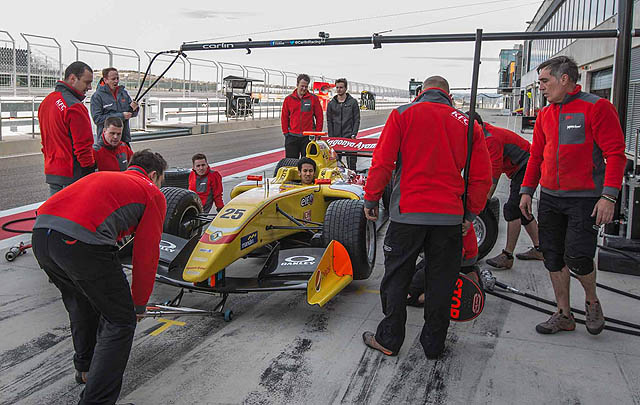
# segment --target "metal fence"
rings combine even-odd
[[[18,36],[12,35],[8,32],[0,30],[0,95],[42,95],[53,88],[56,80],[62,79],[64,67],[63,62],[63,48],[60,41],[53,37],[22,33]],[[220,92],[223,77],[230,74],[264,80],[257,86],[258,94],[267,93],[280,94],[292,91],[295,86],[297,73],[278,69],[188,57],[181,58],[167,74],[165,80],[161,80],[152,94],[159,95],[169,92],[183,96],[190,95],[209,95]],[[140,53],[134,49],[106,44],[71,39],[70,43],[73,50],[73,59],[84,61],[94,68],[96,83],[101,77],[100,69],[111,66],[119,68],[122,83],[131,91],[140,87],[142,65],[149,61],[140,57],[143,52],[150,60],[154,52],[146,50]],[[407,90],[350,81],[350,89],[354,94],[364,90],[373,91],[383,97],[409,98]],[[334,81],[323,75],[311,74],[312,81]],[[168,63],[169,59],[160,57],[158,61],[158,67]]]
[[[144,111],[131,121],[132,129],[145,130],[148,126],[181,123],[213,123],[237,120],[271,119],[279,117],[283,99],[296,87],[297,73],[280,69],[240,64],[193,57],[181,57],[142,101]],[[23,33],[13,35],[7,31],[0,30],[0,140],[8,135],[38,134],[37,109],[42,98],[52,91],[57,80],[62,79],[65,66],[63,60],[82,60],[94,68],[94,88],[102,77],[101,68],[113,66],[119,69],[120,81],[133,97],[139,88],[147,86],[167,67],[173,57],[163,55],[158,57],[145,84],[141,83],[143,72],[155,52],[147,50],[140,52],[134,49],[106,44],[75,40],[70,41],[71,56],[63,57],[64,49],[60,41],[53,37]],[[254,102],[252,114],[244,113],[236,117],[227,117],[223,79],[229,74],[258,80],[253,83],[252,96]],[[377,108],[391,107],[408,100],[409,94],[407,90],[393,88],[358,82],[350,80],[350,92],[355,95],[364,90],[376,92],[378,99]],[[311,74],[310,88],[315,81],[330,82],[336,80],[323,75]],[[89,103],[91,91],[84,103]]]

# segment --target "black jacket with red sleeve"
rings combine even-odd
[[[38,110],[38,117],[41,134],[42,150],[44,157],[44,165],[46,181],[49,184],[69,185],[80,178],[94,171],[95,165],[93,154],[93,135],[91,123],[88,111],[82,102],[85,96],[79,93],[62,81],[56,84],[55,91],[49,94],[42,102]]]
[[[376,207],[388,182],[392,177],[393,187],[390,208],[390,217],[392,221],[411,224],[438,225],[454,225],[462,223],[464,210],[462,199],[465,187],[462,172],[465,166],[467,154],[467,131],[469,120],[465,115],[452,107],[451,99],[442,89],[428,88],[411,103],[397,108],[389,116],[375,149],[365,188],[365,207],[370,208]],[[468,188],[467,219],[472,220],[484,209],[487,194],[491,186],[491,163],[481,127],[475,123],[474,128]]]
[[[166,210],[166,201],[164,195],[148,177],[146,172],[138,166],[131,166],[126,172],[97,172],[81,179],[52,196],[39,207],[34,229],[52,229],[88,244],[116,246],[118,240],[135,232],[135,241],[133,249],[133,265],[131,291],[137,314],[143,312],[153,288],[159,257],[159,247]]]

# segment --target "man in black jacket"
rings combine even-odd
[[[358,101],[347,92],[347,79],[341,78],[335,81],[337,94],[330,102],[326,111],[328,133],[329,137],[355,138],[358,132],[360,124],[360,110]],[[348,165],[349,169],[356,170],[357,156],[348,157]]]
[[[97,87],[96,91],[91,98],[91,113],[94,123],[96,124],[98,137],[95,143],[100,144],[100,139],[104,126],[105,120],[109,117],[119,117],[124,123],[122,134],[122,141],[130,147],[131,139],[131,134],[129,120],[137,115],[139,111],[138,104],[133,101],[123,85],[119,85],[119,74],[116,68],[110,67],[102,70],[102,78]]]

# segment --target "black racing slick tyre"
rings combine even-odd
[[[476,218],[473,222],[474,230],[475,230],[478,244],[478,260],[482,259],[491,252],[497,240],[498,234],[498,221],[493,212],[488,205]]]
[[[375,264],[376,250],[376,234],[375,223],[367,220],[364,214],[364,201],[341,199],[330,203],[325,214],[323,226],[322,239],[325,246],[332,240],[336,240],[345,246],[350,258],[353,269],[353,279],[362,280],[369,278]]]
[[[164,181],[161,187],[176,187],[184,189],[188,189],[189,176],[192,169],[180,168],[173,167],[168,169],[164,173]]]
[[[294,158],[282,158],[277,164],[274,170],[274,172],[273,176],[276,177],[279,169],[282,167],[297,167],[298,161],[300,159]]]
[[[191,191],[175,187],[163,187],[161,190],[165,196],[167,203],[167,208],[165,220],[163,226],[163,232],[186,239],[188,239],[198,233],[198,226],[200,222],[195,218],[203,212],[201,201],[198,195]]]

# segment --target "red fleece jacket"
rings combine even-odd
[[[617,196],[621,186],[626,159],[625,152],[625,142],[615,107],[607,100],[588,93],[581,92],[581,88],[578,84],[574,91],[568,94],[563,102],[549,105],[540,111],[535,123],[529,161],[520,194],[533,194],[539,182],[543,192],[560,197],[597,197],[603,194]]]

